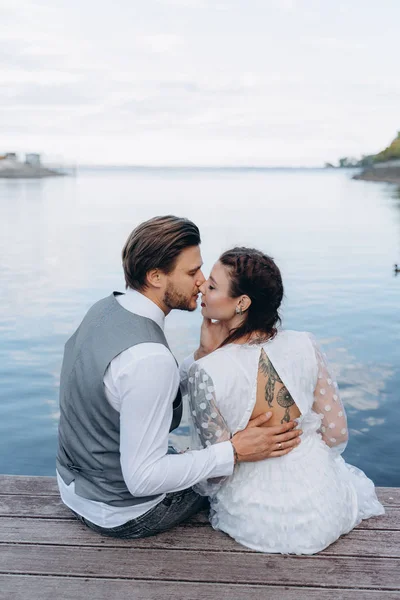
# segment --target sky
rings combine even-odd
[[[326,161],[335,162],[342,156],[357,156],[377,152],[390,143],[400,129],[399,0],[346,0],[113,0],[36,0],[0,0],[0,152],[41,152],[52,159],[81,164],[253,166],[321,166]]]

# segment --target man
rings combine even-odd
[[[199,287],[204,281],[198,228],[189,220],[172,216],[153,218],[138,226],[127,239],[122,255],[127,292],[123,294],[115,293],[97,303],[90,309],[75,333],[66,343],[60,383],[60,413],[57,476],[62,500],[88,527],[103,534],[119,537],[145,537],[168,529],[197,512],[205,501],[192,490],[193,485],[204,479],[231,475],[235,462],[259,460],[285,454],[300,442],[293,422],[277,427],[261,427],[269,418],[261,416],[245,430],[236,434],[232,439],[199,451],[190,451],[180,454],[169,452],[168,433],[179,425],[182,413],[179,370],[163,333],[165,316],[173,309],[196,310]],[[217,347],[221,341],[218,324],[203,324],[202,345],[194,355],[199,358]],[[184,361],[182,388],[186,371],[193,357]]]

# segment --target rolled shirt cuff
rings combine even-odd
[[[215,456],[215,466],[212,473],[209,477],[218,477],[229,476],[233,473],[234,465],[234,456],[232,443],[230,441],[226,441],[214,445],[209,447],[209,450],[213,449]]]

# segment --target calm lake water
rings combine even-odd
[[[189,217],[199,225],[203,237],[202,250],[206,273],[222,250],[237,244],[258,247],[273,256],[282,270],[286,295],[282,311],[284,327],[312,331],[323,345],[335,370],[348,415],[351,438],[344,456],[382,486],[400,486],[399,448],[400,392],[400,276],[394,277],[392,264],[400,261],[400,190],[393,185],[351,181],[349,171],[325,170],[220,170],[117,170],[81,171],[78,177],[23,181],[0,180],[0,473],[40,475],[53,475],[56,446],[59,375],[64,345],[91,304],[114,290],[124,290],[119,254],[129,232],[140,222],[155,215],[170,213]],[[167,335],[178,360],[196,347],[201,317],[199,312],[187,314],[174,311],[167,319]]]

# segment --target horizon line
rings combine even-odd
[[[99,169],[114,168],[137,169],[169,169],[174,170],[180,169],[215,170],[263,170],[280,169],[284,170],[293,169],[326,169],[327,167],[320,165],[307,166],[301,165],[292,165],[288,166],[280,165],[275,166],[261,165],[195,165],[167,165],[161,164],[157,165],[139,164],[92,164],[76,163],[76,168],[92,168]]]

